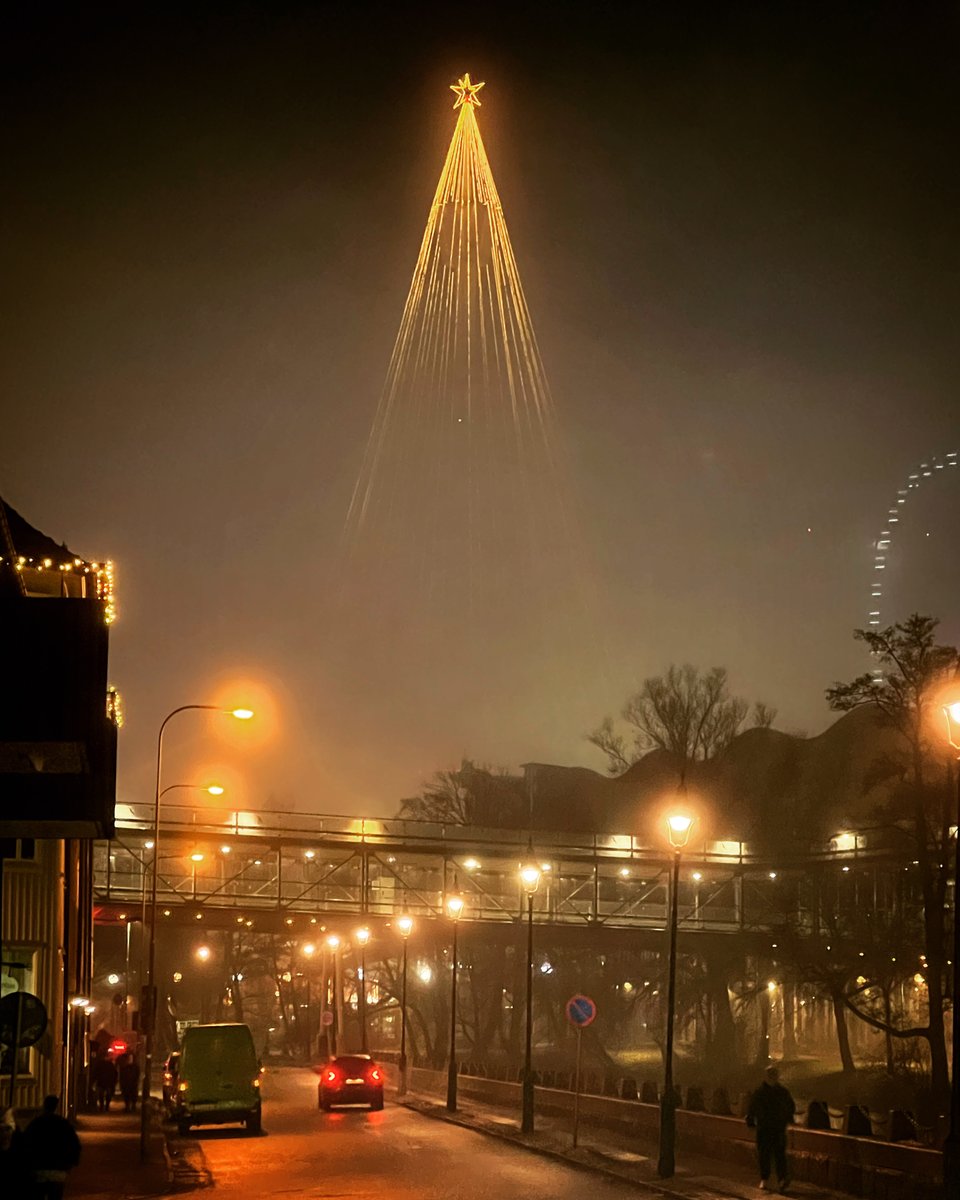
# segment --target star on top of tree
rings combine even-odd
[[[469,105],[480,108],[481,103],[477,97],[479,90],[485,86],[484,82],[472,83],[469,73],[465,73],[455,85],[449,86],[458,96],[454,105],[454,110],[464,105]]]

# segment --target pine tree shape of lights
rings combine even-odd
[[[553,591],[570,577],[572,539],[565,487],[561,487],[553,406],[500,199],[477,122],[481,84],[466,74],[453,86],[457,121],[432,203],[384,385],[345,522],[350,552],[368,555],[391,580],[415,578],[419,602],[473,610],[516,602],[520,589],[540,585]]]

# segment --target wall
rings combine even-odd
[[[793,1177],[861,1196],[889,1200],[930,1200],[941,1195],[942,1154],[910,1144],[885,1142],[793,1127],[788,1133]],[[677,1154],[680,1159],[686,1145],[707,1156],[753,1168],[755,1162],[753,1135],[742,1119],[677,1110]],[[581,1095],[580,1116],[585,1125],[613,1129],[655,1146],[659,1127],[658,1106],[594,1095]],[[457,1087],[464,1098],[492,1105],[510,1107],[520,1113],[520,1085],[461,1074]],[[573,1095],[565,1090],[536,1088],[536,1109],[544,1114],[572,1117]],[[439,1096],[446,1095],[446,1073],[416,1068],[409,1073],[411,1090]]]

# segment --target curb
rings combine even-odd
[[[674,1200],[696,1200],[698,1193],[676,1190],[661,1183],[638,1179],[634,1176],[603,1162],[590,1163],[574,1157],[559,1149],[529,1142],[519,1132],[513,1133],[470,1118],[460,1113],[452,1114],[434,1102],[407,1097],[396,1102],[425,1116],[444,1121],[499,1140],[590,1174],[599,1174]],[[731,1192],[719,1192],[712,1182],[713,1195],[729,1197],[733,1200],[740,1200],[740,1194]],[[598,1151],[588,1151],[600,1158],[605,1157]]]

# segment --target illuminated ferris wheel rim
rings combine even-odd
[[[898,489],[895,502],[887,512],[884,527],[876,540],[870,591],[871,605],[868,614],[868,628],[875,630],[880,629],[885,574],[888,564],[888,554],[894,538],[894,527],[898,525],[911,492],[918,490],[925,479],[934,477],[937,473],[960,465],[960,452],[952,451],[941,455],[933,455],[919,463],[908,476],[903,487]]]

